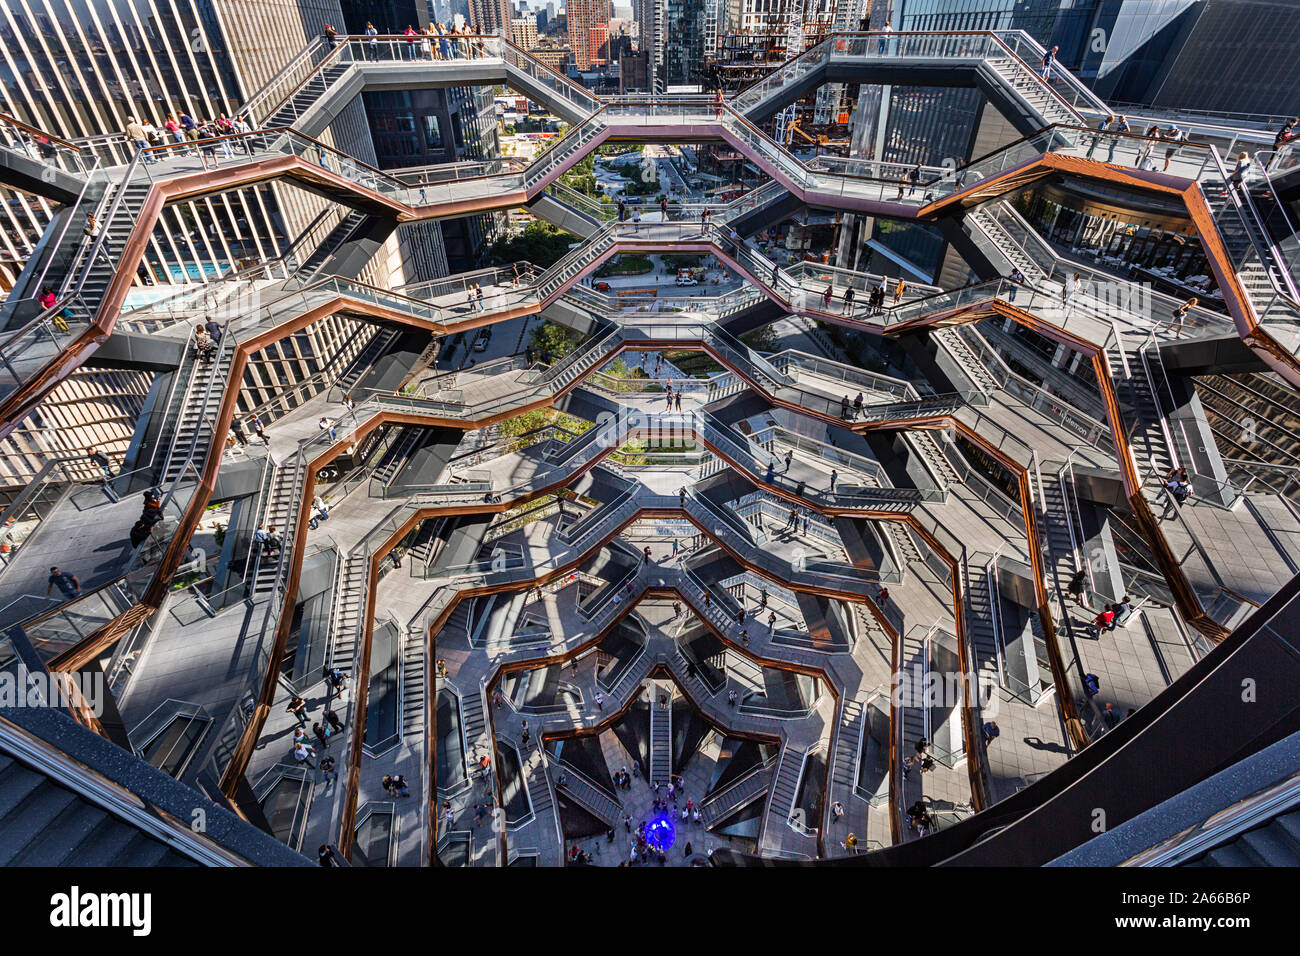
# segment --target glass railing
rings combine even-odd
[[[0,112],[0,145],[33,161],[75,175],[88,175],[95,161],[76,144],[26,124],[11,116]]]
[[[1054,62],[1047,77],[1042,76],[1042,60],[1046,52],[1043,46],[1022,30],[997,30],[992,33],[1009,53],[1017,57],[1023,64],[1025,69],[1037,75],[1064,105],[1068,105],[1075,113],[1108,115],[1113,112],[1095,93],[1073,74],[1062,67],[1059,61]]]
[[[88,331],[98,318],[100,300],[85,287],[92,274],[112,276],[116,251],[106,247],[110,230],[131,215],[123,201],[123,189],[109,190],[112,180],[104,170],[96,166],[88,173],[87,186],[65,223],[65,230],[75,230],[75,250],[60,277],[49,275],[50,263],[44,270],[42,287],[58,286],[57,300],[52,307],[39,306],[35,316],[0,339],[0,397],[7,395],[28,382]],[[95,227],[90,228],[84,215],[94,215]],[[129,169],[123,183],[131,177]],[[59,246],[67,241],[60,237]]]
[[[1008,202],[985,203],[973,210],[971,221],[999,248],[1004,242],[1033,261],[1042,274],[1041,279],[1029,276],[1031,285],[1053,291],[1059,291],[1061,284],[1076,273],[1081,276],[1082,291],[1072,299],[1072,303],[1087,306],[1098,314],[1128,321],[1143,328],[1154,324],[1161,335],[1170,335],[1173,331],[1175,314],[1187,301],[1156,291],[1147,283],[1135,282],[1077,261],[1061,257]],[[1203,307],[1194,307],[1187,310],[1181,321],[1182,331],[1228,332],[1234,328],[1231,319],[1222,314]]]
[[[860,369],[835,361],[795,350],[786,350],[772,357],[772,363],[780,370],[787,373],[793,369],[835,381],[878,395],[887,395],[896,400],[916,399],[917,393],[909,382]]]
[[[1063,77],[1060,84],[1045,82],[1015,49],[1029,50],[1023,42],[1016,40],[1013,48],[1004,37],[1015,37],[1011,32],[1001,35],[985,32],[953,33],[922,33],[881,32],[877,33],[834,34],[733,97],[730,102],[734,109],[748,114],[760,108],[784,88],[796,83],[833,60],[907,59],[944,60],[951,64],[1013,59],[1013,80],[1039,86],[1051,95],[1042,108],[1054,115],[1080,119],[1076,107],[1094,99]]]

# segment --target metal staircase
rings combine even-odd
[[[783,746],[775,773],[763,828],[765,844],[779,844],[780,838],[775,836],[772,831],[789,823],[793,813],[799,785],[806,756],[806,752],[787,743]]]
[[[623,820],[624,810],[622,805],[578,770],[562,760],[550,756],[551,766],[550,776],[557,798],[569,798],[608,826],[613,826]]]
[[[672,736],[671,697],[667,705],[660,704],[657,697],[651,700],[650,756],[650,785],[669,784],[672,771]]]
[[[424,631],[417,628],[407,631],[402,654],[401,676],[402,698],[402,736],[411,740],[417,740],[422,737],[425,731],[426,681],[426,655],[425,646],[427,637]]]
[[[330,666],[337,667],[346,674],[352,674],[366,600],[369,554],[363,549],[347,554],[339,584],[339,594],[335,595],[329,658]]]
[[[832,786],[840,785],[852,792],[856,784],[858,767],[866,725],[864,699],[845,699],[840,708],[831,774]]]
[[[722,790],[705,798],[700,805],[701,822],[706,829],[712,829],[740,810],[767,794],[771,785],[777,757],[771,757],[767,761],[752,768]]]

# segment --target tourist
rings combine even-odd
[[[1175,338],[1180,338],[1185,323],[1187,315],[1190,310],[1198,305],[1198,301],[1197,297],[1191,297],[1176,308],[1172,314],[1170,322],[1165,328],[1166,331],[1171,328],[1176,328]]]
[[[298,765],[305,765],[315,770],[317,765],[313,763],[311,759],[315,752],[313,748],[303,740],[296,743],[293,749],[293,757]]]
[[[1014,267],[1008,277],[1010,284],[1008,288],[1009,293],[1008,298],[1010,302],[1014,303],[1017,295],[1018,287],[1024,284],[1025,280],[1024,274],[1018,267]]]
[[[1114,132],[1117,134],[1128,134],[1131,128],[1125,115],[1121,115],[1116,123]],[[1108,150],[1107,163],[1113,162],[1116,149],[1121,137],[1118,135],[1111,137]]]
[[[1166,143],[1170,144],[1166,149],[1165,153],[1163,171],[1168,171],[1172,159],[1182,143],[1187,141],[1188,133],[1175,125],[1170,125],[1166,130],[1163,137]]]
[[[52,588],[57,587],[65,599],[71,599],[81,596],[81,585],[79,579],[76,575],[61,570],[56,566],[50,566],[45,597],[49,599]]]
[[[1045,80],[1050,80],[1051,71],[1056,59],[1056,55],[1059,50],[1059,46],[1054,45],[1043,55],[1042,62],[1041,77]]]
[[[1251,164],[1250,158],[1248,152],[1241,152],[1238,159],[1229,176],[1229,182],[1239,191],[1244,192],[1244,182],[1245,176]]]

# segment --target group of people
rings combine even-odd
[[[401,34],[406,47],[404,58],[409,61],[465,59],[484,55],[483,39],[465,22],[459,27],[452,23],[431,22],[421,29],[408,24]],[[367,59],[374,61],[379,59],[379,32],[372,22],[367,22],[364,32]],[[324,37],[331,50],[337,46],[339,38],[336,28],[327,23],[324,27]]]
[[[840,416],[843,421],[856,420],[860,415],[865,404],[865,398],[864,394],[861,390],[851,402],[847,395],[842,396],[840,404]]]
[[[1093,620],[1091,626],[1094,636],[1099,637],[1103,632],[1116,630],[1127,618],[1134,608],[1130,598],[1126,593],[1120,601],[1113,604],[1107,603]]]
[[[1181,147],[1189,141],[1189,133],[1175,124],[1162,125],[1154,123],[1147,126],[1140,135],[1144,138],[1139,147],[1134,162],[1135,168],[1154,171],[1158,168],[1156,150],[1164,146],[1163,162],[1158,171],[1167,172],[1175,155]],[[1124,134],[1132,134],[1132,128],[1126,115],[1111,114],[1102,118],[1097,125],[1098,134],[1093,137],[1086,158],[1092,159],[1102,139],[1102,133],[1121,134],[1109,136],[1106,163],[1113,163],[1118,145],[1123,141]]]
[[[682,411],[682,395],[684,391],[684,385],[680,385],[675,392],[671,381],[665,386],[665,399],[667,411]]]
[[[211,361],[217,354],[224,332],[222,326],[212,316],[207,316],[205,322],[196,324],[194,334],[194,345],[200,359],[206,363]]]
[[[924,736],[920,736],[914,746],[914,755],[905,757],[902,764],[902,770],[904,779],[908,778],[913,769],[918,769],[922,773],[933,771],[935,767],[933,758],[929,751],[929,740]]]
[[[792,506],[781,532],[795,534],[802,533],[806,534],[810,531],[811,511],[806,508]]]
[[[219,168],[218,149],[225,158],[234,158],[236,144],[241,146],[244,152],[251,154],[253,145],[245,139],[242,143],[231,138],[252,132],[251,128],[240,116],[230,117],[223,113],[212,119],[197,119],[184,111],[169,114],[160,129],[147,119],[142,121],[133,116],[129,117],[124,132],[125,138],[140,151],[173,143],[183,145],[182,154],[186,156],[194,155],[191,143],[197,148],[205,168]],[[152,164],[160,158],[147,150],[142,156],[143,163]]]
[[[57,312],[53,312],[50,316],[50,322],[58,332],[69,332],[68,320],[75,316],[69,307],[66,306]],[[38,304],[43,312],[50,312],[58,305],[58,297],[48,284],[43,286],[38,298]]]
[[[245,422],[237,418],[233,419],[230,428],[230,435],[242,447],[246,447],[249,443],[249,437],[245,429],[245,425],[264,445],[269,446],[269,438],[266,433],[264,425],[257,414],[252,414]]]
[[[890,278],[882,275],[879,283],[868,290],[868,305],[872,315],[881,314],[885,307],[886,299],[890,294]],[[856,290],[850,286],[845,289],[842,298],[841,315],[852,312],[856,296]],[[892,303],[897,306],[906,288],[906,281],[900,277],[893,286]],[[830,283],[822,293],[823,311],[830,311],[834,295],[834,286]]]
[[[253,541],[256,548],[268,558],[276,556],[283,549],[283,542],[274,525],[267,528],[259,524],[253,534]]]
[[[467,290],[467,304],[470,311],[483,311],[484,307],[483,302],[484,298],[484,294],[479,283],[473,283]]]

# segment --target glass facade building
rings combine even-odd
[[[892,11],[894,28],[903,31],[1013,29],[1024,30],[1046,47],[1057,44],[1061,62],[1109,101],[1238,114],[1283,114],[1294,110],[1295,52],[1300,41],[1300,5],[1288,0],[982,0],[895,0]]]

